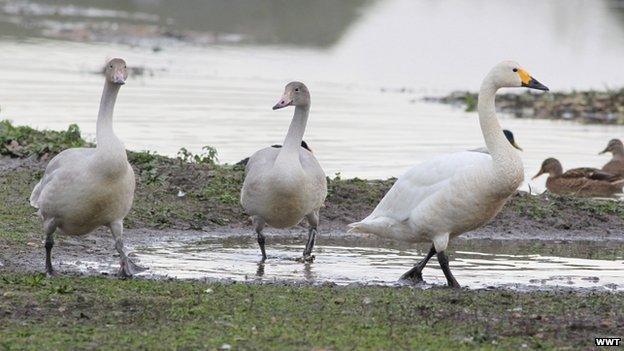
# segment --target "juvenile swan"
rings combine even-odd
[[[371,214],[362,221],[350,224],[353,230],[410,242],[432,242],[432,246],[426,257],[403,275],[401,279],[422,282],[422,271],[429,259],[436,254],[449,286],[458,288],[459,285],[451,273],[445,252],[449,239],[482,226],[495,216],[521,183],[524,175],[522,161],[513,146],[506,138],[495,114],[495,94],[498,89],[504,87],[525,87],[542,90],[549,90],[533,78],[515,62],[506,61],[498,64],[490,71],[483,81],[478,98],[478,109],[480,126],[489,153],[466,151],[440,156],[416,166],[400,177]]]
[[[51,260],[51,251],[54,244],[54,233],[57,228],[63,233],[69,235],[84,235],[103,225],[108,226],[115,240],[115,247],[121,258],[119,276],[128,277],[145,269],[134,264],[126,255],[122,239],[123,220],[131,208],[135,186],[135,180],[132,168],[128,162],[124,145],[114,133],[112,118],[115,101],[120,88],[127,78],[127,68],[124,60],[117,58],[108,62],[105,72],[105,82],[97,121],[96,138],[97,144],[96,148],[74,148],[63,151],[50,161],[41,180],[35,187],[30,198],[31,205],[39,209],[38,213],[43,218],[43,227],[46,238],[46,274],[55,275]]]
[[[281,99],[272,109],[276,110],[289,106],[295,106],[295,111],[282,148],[268,147],[255,152],[250,158],[246,166],[246,174],[241,194],[241,205],[252,218],[262,255],[262,261],[266,261],[265,238],[262,232],[266,224],[276,228],[288,228],[296,225],[305,217],[309,224],[308,240],[302,256],[305,261],[313,260],[312,252],[319,221],[319,209],[323,205],[327,192],[327,184],[325,174],[315,157],[307,148],[301,147],[310,107],[310,94],[306,86],[299,82],[292,82],[285,86],[285,91]]]

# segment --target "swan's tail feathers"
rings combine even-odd
[[[401,231],[404,226],[403,224],[396,221],[395,219],[387,217],[377,217],[371,219],[367,218],[359,222],[352,223],[348,225],[351,229],[349,229],[348,233],[355,232],[366,233],[378,235],[384,237],[394,236],[394,235],[397,230]]]
[[[30,205],[35,208],[39,208],[39,198],[41,191],[42,185],[41,180],[34,188],[31,194],[29,201],[30,201]]]

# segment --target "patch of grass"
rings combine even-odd
[[[40,177],[40,173],[18,168],[10,171],[9,176],[0,175],[0,209],[0,242],[5,241],[11,241],[23,243],[32,237],[34,233],[41,233],[41,225],[36,214],[36,209],[32,208],[29,203],[30,192]]]
[[[229,166],[218,166],[213,168],[213,172],[207,185],[202,190],[201,197],[205,199],[215,199],[220,203],[226,205],[237,205],[239,202],[240,193],[244,179],[244,173],[241,167],[235,166]]]
[[[228,344],[233,349],[306,349],[503,349],[568,347],[574,349],[591,347],[595,335],[618,335],[624,320],[620,312],[624,306],[624,294],[594,293],[551,293],[547,292],[519,293],[507,291],[455,291],[447,289],[414,290],[409,288],[367,287],[360,288],[230,284],[186,282],[129,280],[63,277],[44,281],[43,285],[29,283],[25,275],[10,275],[0,281],[0,322],[3,332],[0,348],[7,350],[72,349],[216,349]]]
[[[45,154],[56,154],[68,148],[93,146],[81,137],[80,130],[76,124],[71,124],[66,131],[55,131],[45,130],[41,131],[25,126],[14,126],[9,120],[2,120],[0,123],[0,154],[15,157],[41,156]]]

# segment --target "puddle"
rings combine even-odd
[[[143,266],[151,267],[147,275],[166,276],[183,279],[219,279],[239,281],[270,281],[316,283],[331,282],[341,285],[355,283],[381,285],[397,285],[397,279],[415,263],[424,256],[425,252],[418,250],[405,251],[394,248],[362,247],[346,246],[342,242],[324,239],[324,245],[315,246],[316,261],[311,264],[305,264],[297,261],[303,249],[303,241],[287,240],[272,238],[267,246],[268,259],[264,265],[259,264],[260,253],[256,243],[247,237],[231,237],[227,239],[212,238],[196,241],[178,242],[162,242],[149,247],[137,248],[133,254]],[[624,291],[624,259],[604,260],[537,255],[519,255],[465,251],[458,250],[452,255],[451,268],[462,286],[475,289],[493,287],[502,287],[520,289],[581,288],[595,288],[613,291]],[[446,281],[434,257],[422,274],[429,285],[443,285]],[[94,262],[80,262],[79,266],[90,269],[114,271],[115,267],[103,267]]]

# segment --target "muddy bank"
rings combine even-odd
[[[125,222],[128,232],[128,246],[146,245],[156,240],[180,240],[187,237],[198,238],[205,234],[248,236],[252,232],[248,217],[239,205],[239,194],[244,175],[243,166],[217,164],[214,149],[206,148],[202,154],[194,155],[182,150],[176,159],[147,152],[129,152],[128,156],[138,178],[134,205]],[[616,248],[624,239],[624,206],[617,201],[564,197],[547,194],[535,195],[518,192],[491,223],[460,238],[458,247],[481,247],[479,240],[495,241],[504,247],[524,247],[525,252],[557,252],[555,248],[569,242],[594,242],[585,249],[578,249],[580,257],[615,257],[620,254]],[[19,269],[30,266],[39,267],[42,252],[41,223],[27,201],[32,188],[40,178],[49,159],[64,148],[87,145],[74,125],[66,131],[37,131],[27,127],[15,127],[4,121],[0,126],[0,207],[0,260]],[[321,238],[341,236],[360,245],[392,247],[392,243],[361,236],[345,236],[346,224],[365,218],[396,180],[370,180],[329,178],[329,191],[325,206],[321,211]],[[74,243],[72,238],[59,238],[59,247],[69,242],[67,247],[57,251],[61,260],[83,260],[85,255],[104,260],[112,260],[108,233],[100,231]],[[269,231],[303,239],[305,231],[304,224],[289,231]]]
[[[529,118],[552,119],[578,121],[584,123],[609,124],[624,125],[624,88],[615,90],[599,91],[575,91],[567,93],[561,92],[553,92],[546,94],[539,94],[528,91],[518,94],[499,94],[496,101],[498,110],[512,115],[518,118]],[[467,111],[475,111],[477,106],[477,93],[464,91],[458,91],[442,97],[426,97],[426,101],[448,104],[463,108]]]

